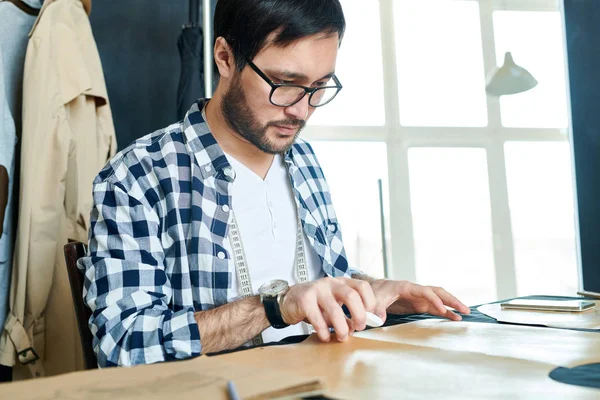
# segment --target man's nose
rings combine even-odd
[[[307,120],[310,105],[309,104],[309,95],[307,94],[297,103],[291,106],[285,107],[285,114],[298,120]]]

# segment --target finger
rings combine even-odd
[[[462,317],[451,310],[447,310],[446,314],[443,316],[451,320],[456,321],[461,321],[462,319]]]
[[[333,295],[338,302],[345,304],[350,312],[352,319],[357,330],[364,330],[366,327],[366,311],[360,295],[353,289],[349,285],[341,284],[333,287]]]
[[[349,331],[349,335],[352,336],[356,330],[354,323],[351,318],[346,318],[346,323],[347,321]]]
[[[323,315],[328,322],[328,326],[333,327],[336,333],[337,339],[342,342],[347,340],[348,336],[348,325],[346,322],[346,317],[342,309],[336,301],[336,300],[331,293],[323,296],[319,299],[319,305],[323,310]]]
[[[324,342],[329,342],[331,339],[331,334],[327,323],[320,309],[315,303],[315,307],[312,307],[308,310],[306,312],[307,321],[312,325],[316,332],[320,340]]]
[[[345,278],[344,282],[358,293],[360,296],[365,309],[367,311],[373,312],[377,306],[377,302],[375,294],[371,286],[368,282],[356,279],[351,279]]]
[[[433,288],[434,292],[440,297],[444,304],[451,307],[460,312],[464,314],[470,314],[470,308],[465,305],[454,296],[442,288]]]
[[[434,292],[432,288],[428,287],[424,287],[420,286],[417,292],[412,294],[417,297],[422,297],[426,299],[430,304],[430,313],[434,315],[445,316],[447,310],[439,296]]]

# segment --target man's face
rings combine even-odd
[[[315,109],[308,104],[309,98],[308,93],[300,102],[288,107],[279,107],[271,104],[269,97],[272,87],[247,65],[240,73],[235,73],[223,98],[222,111],[229,125],[245,139],[264,152],[271,154],[283,153],[289,149]],[[328,81],[335,69],[339,41],[338,34],[327,36],[320,34],[303,38],[284,48],[268,45],[252,60],[257,67],[265,73],[272,82],[294,84],[309,87],[317,87]]]

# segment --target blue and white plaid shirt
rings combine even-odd
[[[201,111],[206,101],[201,101],[192,107],[183,121],[140,139],[114,157],[94,181],[93,205],[88,256],[80,260],[79,267],[85,274],[84,300],[94,313],[89,322],[99,366],[144,364],[199,356],[203,345],[193,312],[211,309],[226,303],[236,276],[227,235],[232,202],[230,191],[235,172],[203,119]],[[349,267],[328,186],[315,155],[309,144],[299,139],[285,155],[285,159],[305,234],[322,262],[323,271],[330,276],[349,276],[354,272]]]

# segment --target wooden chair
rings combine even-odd
[[[93,338],[88,325],[88,322],[92,314],[91,310],[85,305],[82,297],[84,281],[84,275],[77,267],[77,261],[86,254],[86,245],[80,242],[72,242],[64,246],[64,253],[71,290],[81,341],[81,345],[84,357],[85,370],[97,369],[97,361],[92,346],[92,342]]]

